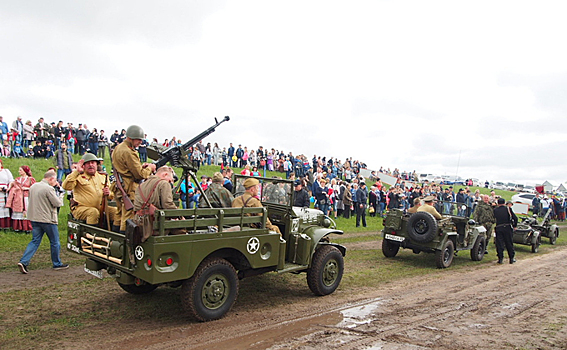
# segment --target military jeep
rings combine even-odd
[[[394,209],[389,211],[384,220],[384,228],[382,232],[382,251],[385,257],[395,257],[400,248],[410,249],[417,254],[421,252],[435,253],[435,260],[437,268],[446,268],[451,265],[456,252],[463,250],[469,250],[472,261],[479,261],[483,259],[485,252],[487,239],[485,228],[466,217],[450,215],[444,215],[442,219],[438,220],[428,212],[420,212],[408,214],[401,210]]]
[[[198,320],[207,321],[221,318],[230,310],[237,297],[240,279],[268,272],[286,273],[306,273],[308,286],[315,295],[327,295],[333,293],[339,285],[343,274],[346,247],[330,242],[329,234],[342,234],[331,219],[318,210],[294,207],[292,181],[276,179],[258,178],[261,183],[262,203],[264,208],[208,208],[156,210],[152,235],[144,242],[140,226],[130,224],[125,234],[113,232],[78,221],[70,216],[68,222],[67,249],[86,257],[85,271],[101,279],[103,269],[116,280],[121,288],[130,294],[143,294],[151,292],[159,286],[181,287],[181,302],[184,309]],[[234,191],[242,191],[243,176],[234,176]],[[269,230],[266,226],[267,217],[281,230],[282,234]],[[183,229],[187,233],[179,235],[169,235],[170,230]],[[197,183],[194,172],[190,172],[191,177]]]

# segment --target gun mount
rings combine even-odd
[[[178,146],[173,146],[168,148],[163,146],[157,145],[147,147],[147,154],[150,159],[153,159],[157,169],[169,163],[174,167],[183,168],[183,173],[181,178],[173,189],[174,195],[178,192],[184,179],[186,182],[186,188],[188,185],[190,176],[198,187],[202,194],[203,192],[195,175],[198,169],[194,165],[188,157],[189,149],[210,134],[214,132],[217,127],[224,122],[230,120],[229,116],[225,116],[220,122],[215,117],[215,124],[182,145]],[[211,207],[210,203],[206,197],[204,197],[207,204]]]

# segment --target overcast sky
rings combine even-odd
[[[567,139],[567,50],[565,46],[567,1],[210,1],[37,1],[0,1],[0,72],[0,113],[9,124],[19,115],[34,122],[42,115],[47,121],[81,122],[108,132],[138,123],[150,137],[189,139],[226,115],[232,118],[203,142],[218,142],[221,148],[231,142],[252,148],[260,145],[300,154],[359,159],[372,169],[387,168],[501,181],[534,184],[549,180],[554,186],[566,181]]]

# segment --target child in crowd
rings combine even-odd
[[[1,152],[1,156],[6,157],[10,157],[11,152],[11,148],[9,143],[8,140],[3,140],[3,142]]]

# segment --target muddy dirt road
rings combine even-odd
[[[246,300],[245,294],[224,319],[207,323],[198,323],[180,316],[175,322],[162,322],[128,316],[127,324],[122,320],[81,330],[78,334],[64,334],[56,341],[57,349],[324,349],[567,349],[567,268],[567,248],[562,248],[550,253],[521,260],[513,265],[492,263],[459,270],[448,269],[425,276],[402,279],[372,289],[340,290],[328,297],[290,297],[286,305],[270,306],[277,296],[266,296],[268,306],[262,308],[259,300]],[[40,272],[24,276],[14,273],[2,273],[2,292],[22,289],[28,279],[47,287],[65,282],[71,284],[86,278],[77,266],[64,273],[45,271],[46,276],[39,276]],[[131,298],[117,288],[113,289],[106,285],[104,289],[107,299]],[[254,278],[242,280],[249,291],[254,283]],[[289,292],[286,285],[273,290],[274,294]],[[182,312],[174,307],[164,306],[166,312]],[[65,300],[65,307],[71,309],[73,301]]]
[[[456,273],[446,270],[437,275],[401,281],[360,295],[320,298],[316,298],[280,309],[249,313],[230,314],[224,319],[210,324],[194,324],[176,329],[164,330],[139,338],[136,345],[148,349],[330,349],[567,349],[567,305],[565,294],[567,288],[566,249],[556,252],[511,264],[497,265]],[[128,340],[108,345],[118,348],[129,344]]]

